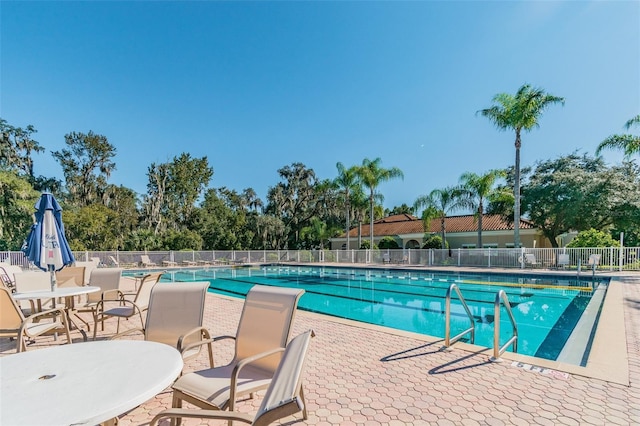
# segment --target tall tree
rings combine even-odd
[[[287,235],[286,248],[298,248],[300,240],[300,233],[303,227],[308,226],[312,217],[322,217],[327,208],[334,208],[331,204],[331,198],[335,198],[330,193],[330,186],[327,182],[318,180],[313,169],[309,169],[303,163],[294,163],[290,166],[286,166],[278,170],[279,175],[284,180],[268,190],[267,198],[268,203],[264,213],[278,217],[284,224]]]
[[[442,242],[442,249],[446,249],[446,218],[449,213],[456,210],[461,206],[460,197],[461,192],[459,188],[453,187],[448,187],[441,189],[434,189],[429,194],[418,197],[414,203],[413,209],[417,211],[422,208],[425,208],[422,215],[422,219],[425,227],[425,232],[428,232],[430,221],[436,218],[440,218]]]
[[[261,199],[257,195],[253,188],[245,188],[241,195],[244,201],[244,205],[252,211],[257,212],[259,208],[263,208],[263,203]]]
[[[373,230],[374,214],[375,192],[380,183],[388,181],[395,178],[404,178],[403,172],[397,167],[386,169],[381,166],[382,161],[379,157],[371,161],[368,157],[364,159],[361,166],[357,168],[359,177],[363,185],[369,190],[370,214],[369,223],[370,221],[370,248],[374,248],[374,239]]]
[[[482,222],[486,204],[493,198],[504,198],[506,194],[503,194],[499,189],[495,188],[496,182],[501,178],[505,177],[506,173],[502,170],[492,170],[484,174],[478,175],[472,172],[463,173],[460,178],[461,191],[460,192],[460,206],[474,210],[476,219],[478,224],[477,247],[482,249]]]
[[[486,117],[495,124],[499,130],[515,130],[515,169],[514,192],[514,247],[520,247],[520,234],[519,236],[521,203],[520,184],[520,165],[521,131],[527,132],[534,128],[539,127],[539,121],[543,112],[551,105],[559,103],[564,105],[564,98],[548,94],[542,88],[535,88],[528,84],[523,84],[515,95],[500,93],[494,96],[493,101],[494,105],[489,108],[478,111],[482,116]]]
[[[195,203],[203,193],[213,175],[213,169],[209,167],[207,157],[193,158],[187,152],[173,158],[171,162],[162,164],[152,163],[147,172],[149,181],[147,185],[147,194],[144,199],[145,219],[156,235],[168,229],[182,230],[187,228],[196,207]]]
[[[344,198],[343,199],[345,211],[346,250],[350,250],[350,240],[349,236],[350,226],[351,206],[351,202],[350,198],[352,193],[359,187],[359,181],[358,170],[356,166],[353,166],[347,169],[340,161],[336,165],[338,171],[338,175],[334,182],[340,190]]]
[[[203,193],[205,189],[208,185],[213,175],[213,169],[209,166],[208,161],[206,156],[199,158],[192,158],[189,153],[183,153],[175,158],[169,164],[168,171],[167,192],[167,212],[172,221],[171,225],[176,229],[184,229],[188,224],[197,201]]]
[[[4,171],[0,170],[0,250],[19,250],[33,222],[32,216],[34,211],[34,206],[39,194],[33,189],[26,176],[19,176],[15,171]]]
[[[144,211],[144,218],[148,228],[152,228],[154,235],[158,235],[164,226],[163,213],[163,209],[165,205],[166,189],[168,177],[168,164],[160,164],[152,163],[147,170],[148,183],[147,184],[147,193],[144,197],[143,201]]]
[[[62,167],[66,185],[72,203],[80,207],[88,205],[101,199],[107,185],[107,181],[116,166],[113,160],[116,154],[116,148],[108,142],[107,137],[90,132],[86,134],[75,132],[65,135],[65,141],[67,148],[52,152],[53,157],[59,162]]]
[[[138,199],[136,193],[131,189],[123,186],[109,185],[103,197],[103,204],[107,207],[115,212],[116,218],[112,225],[117,244],[113,248],[123,249],[125,240],[129,234],[139,227],[141,217],[141,213],[138,209]]]
[[[31,124],[25,128],[15,127],[11,125],[5,120],[0,117],[0,167],[5,170],[15,170],[20,174],[28,177],[29,181],[33,184],[35,181],[32,153],[37,153],[44,152],[44,148],[35,140],[31,136],[38,131]]]
[[[350,194],[350,202],[352,210],[355,223],[357,223],[358,227],[358,240],[357,247],[362,249],[362,224],[367,214],[367,211],[369,207],[369,203],[368,198],[364,191],[362,187],[357,187],[355,191]]]
[[[640,210],[640,170],[631,163],[609,168],[600,157],[574,154],[539,162],[528,181],[523,187],[523,210],[529,217],[532,223],[538,227],[554,248],[559,246],[558,236],[572,230],[579,231],[593,229],[609,231],[613,226],[624,230],[637,224],[637,215]]]
[[[116,212],[100,203],[93,203],[86,206],[70,208],[64,211],[65,229],[67,238],[72,250],[102,250],[100,251],[112,250],[120,245],[117,236],[117,226],[119,219]]]
[[[341,231],[337,228],[330,228],[327,224],[317,217],[315,217],[310,220],[310,224],[302,229],[301,234],[303,240],[306,240],[307,244],[306,248],[313,249],[317,248],[324,251],[325,244],[328,243],[330,238],[331,238]]]
[[[596,155],[600,154],[603,149],[621,149],[624,151],[624,155],[628,158],[635,154],[640,154],[640,135],[624,134],[622,135],[611,135],[599,144],[596,150]],[[627,121],[624,127],[628,130],[635,126],[640,126],[640,115],[638,115]]]
[[[386,209],[384,214],[385,216],[389,216],[403,214],[413,215],[414,213],[413,208],[407,204],[403,203],[403,204],[399,206],[395,206],[390,210]]]

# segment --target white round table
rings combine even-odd
[[[100,341],[58,346],[8,355],[0,358],[0,424],[13,425],[95,425],[111,419],[132,409],[152,398],[173,383],[183,368],[183,359],[176,349],[168,345],[155,342],[154,341]]]
[[[12,294],[12,297],[16,300],[48,299],[53,298],[71,297],[100,291],[100,287],[96,286],[75,286],[71,287],[57,287],[55,291],[47,290],[41,290],[25,292],[20,292]]]
[[[65,298],[65,311],[70,322],[82,335],[85,342],[87,341],[87,336],[85,331],[79,326],[79,321],[88,325],[86,321],[85,321],[76,314],[73,299],[74,296],[102,291],[101,288],[97,286],[72,286],[70,287],[57,287],[54,291],[48,290],[43,290],[24,292],[20,292],[12,294],[12,297],[17,300],[53,299],[54,301],[58,298]]]

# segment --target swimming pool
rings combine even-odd
[[[589,276],[577,277],[538,276],[452,273],[439,273],[420,271],[326,267],[266,265],[259,267],[184,269],[167,272],[162,280],[179,281],[209,281],[211,292],[243,298],[254,284],[285,287],[303,288],[305,292],[299,303],[299,309],[444,338],[445,328],[445,295],[452,282],[459,287],[473,315],[476,329],[475,345],[493,347],[494,319],[494,302],[497,291],[501,289],[505,291],[518,326],[518,353],[553,360],[559,359],[567,341],[575,330],[583,337],[571,339],[575,346],[564,350],[574,354],[572,363],[585,364],[590,342],[603,298],[592,295],[606,291],[607,279]],[[455,335],[469,327],[469,320],[458,298],[454,296],[451,302],[451,336]],[[503,306],[501,318],[501,342],[506,342],[511,334],[512,328]],[[585,309],[591,318],[584,320]]]

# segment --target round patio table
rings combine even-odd
[[[182,370],[183,361],[178,351],[169,345],[147,341],[101,341],[57,346],[8,355],[0,358],[0,424],[13,425],[94,425],[108,421],[134,408],[152,398],[172,384]]]
[[[101,288],[97,286],[73,286],[71,287],[57,287],[54,291],[48,290],[43,290],[24,292],[13,293],[12,296],[15,300],[53,299],[55,306],[55,300],[58,298],[65,298],[65,311],[70,322],[82,335],[85,342],[87,341],[87,336],[85,331],[80,327],[79,323],[81,322],[88,325],[85,321],[76,314],[73,298],[75,296],[91,293],[100,292]]]

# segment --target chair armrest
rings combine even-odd
[[[19,334],[22,335],[27,327],[30,323],[39,322],[35,320],[37,320],[41,317],[46,318],[51,318],[55,321],[51,324],[56,324],[55,317],[60,316],[61,320],[61,324],[64,328],[67,334],[68,341],[71,342],[69,335],[68,319],[64,308],[54,308],[48,310],[39,312],[26,317],[20,328]]]
[[[139,332],[143,334],[144,334],[144,330],[140,328],[131,328],[133,329],[128,329],[120,333],[114,335],[109,338],[108,340],[114,340],[127,335],[134,334],[134,332]]]
[[[102,299],[105,300],[120,300],[124,298],[124,294],[121,290],[117,289],[113,289],[111,290],[107,290],[102,293]]]
[[[30,322],[35,322],[32,320],[42,317],[49,317],[49,318],[57,316],[61,316],[64,324],[66,321],[66,314],[63,308],[54,308],[44,311],[38,312],[29,316],[25,319],[25,323]]]
[[[232,421],[236,420],[250,424],[253,422],[253,417],[247,414],[241,413],[216,410],[206,410],[198,409],[196,410],[172,408],[163,411],[156,415],[150,422],[149,426],[156,426],[159,420],[166,418],[176,419],[179,418],[197,418],[216,419]]]
[[[260,353],[243,359],[239,361],[234,368],[232,374],[232,378],[237,377],[241,369],[247,365],[260,359],[285,351],[285,348],[277,348],[271,350]]]
[[[177,349],[184,357],[184,353],[199,346],[206,345],[208,346],[210,368],[214,368],[214,364],[212,344],[215,340],[211,339],[209,331],[204,327],[196,327],[178,338]],[[196,337],[198,335],[199,340],[185,345],[184,342]]]
[[[133,301],[128,300],[123,297],[117,297],[119,298],[107,299],[103,298],[97,302],[95,308],[96,312],[101,313],[105,311],[104,306],[105,308],[105,302],[117,302],[122,306],[129,304],[133,305],[134,309],[138,308],[137,307]],[[122,294],[118,289],[118,294],[122,296]]]
[[[230,392],[229,397],[230,409],[233,410],[233,403],[235,400],[235,395],[237,384],[238,379],[241,369],[251,363],[263,358],[279,353],[284,352],[286,348],[277,348],[272,350],[267,351],[245,358],[241,360],[235,365],[231,375],[231,380],[229,392]]]

